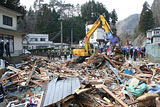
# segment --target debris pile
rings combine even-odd
[[[37,58],[32,58],[28,59],[28,61],[17,64],[14,66],[8,66],[7,70],[3,76],[2,75],[1,81],[6,90],[7,95],[8,105],[32,104],[38,104],[42,107],[54,106],[61,106],[65,105],[69,106],[85,106],[90,107],[94,106],[119,107],[140,106],[138,107],[156,106],[157,102],[159,102],[160,88],[160,66],[154,65],[149,67],[149,62],[145,60],[145,58],[143,62],[126,61],[122,54],[121,49],[115,48],[113,53],[109,57],[104,53],[90,56],[87,61],[82,62],[84,63],[79,63],[68,61],[69,62],[57,61],[52,61],[45,58],[35,59]],[[30,99],[34,99],[32,103],[31,103]]]

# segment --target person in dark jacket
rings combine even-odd
[[[3,57],[4,51],[4,44],[3,40],[1,40],[0,45],[0,57]]]
[[[134,60],[135,62],[138,54],[138,53],[137,49],[135,49],[134,54]]]
[[[131,58],[132,60],[133,52],[133,48],[131,48],[130,51]]]
[[[6,55],[7,57],[11,57],[10,52],[9,43],[8,41],[5,45]]]
[[[143,50],[144,58],[145,56],[146,48],[144,46]]]
[[[123,48],[123,54],[125,58],[126,51],[125,53],[125,48]]]
[[[129,49],[127,49],[126,54],[127,61],[129,58]]]

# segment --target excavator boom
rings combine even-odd
[[[93,25],[89,32],[86,34],[85,39],[85,49],[73,49],[73,55],[76,56],[90,56],[91,54],[91,50],[90,43],[89,42],[90,38],[97,28],[99,28],[99,27],[101,24],[104,28],[107,35],[109,33],[111,29],[108,23],[102,15],[100,15],[100,17],[98,19]]]

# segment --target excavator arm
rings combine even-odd
[[[85,49],[73,49],[73,55],[76,56],[90,56],[91,52],[90,42],[89,44],[89,42],[90,38],[97,28],[99,28],[99,27],[101,24],[104,28],[107,35],[111,29],[109,25],[105,19],[101,14],[100,16],[96,22],[95,22],[90,30],[85,37]]]

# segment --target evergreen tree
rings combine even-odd
[[[118,21],[117,13],[116,12],[114,8],[113,11],[112,10],[110,17],[111,15],[111,21],[114,26],[115,26],[117,21]]]
[[[110,16],[108,11],[102,3],[96,2],[93,0],[88,2],[87,2],[81,6],[81,11],[82,17],[84,21],[84,22],[88,22],[87,21],[92,23],[96,21],[99,16],[100,15],[104,15],[106,20],[107,20],[109,24],[109,18]]]
[[[59,27],[60,29],[59,25],[59,21],[58,20],[59,16],[56,12],[55,10],[51,10],[50,7],[49,9],[47,4],[43,4],[42,8],[41,9],[37,11],[36,23],[35,30],[36,33],[45,33],[49,34],[54,32],[58,32]]]
[[[111,25],[113,26],[111,26],[113,34],[113,36],[117,36],[117,34],[116,23],[118,19],[117,14],[114,8],[113,10],[110,14],[111,20]]]
[[[154,21],[153,14],[149,5],[148,2],[145,2],[143,6],[143,7],[140,18],[139,27],[139,31],[143,33],[146,33],[146,31],[153,28],[154,26]]]
[[[14,10],[23,14],[27,13],[26,12],[25,7],[20,5],[20,0],[0,0],[0,5],[8,8]]]
[[[64,38],[64,42],[69,43],[70,43],[71,39],[71,29],[73,29],[73,41],[76,42],[77,42],[85,37],[85,23],[84,23],[82,18],[78,16],[79,17],[74,17],[67,19],[63,21],[63,25],[64,31],[63,29]]]

